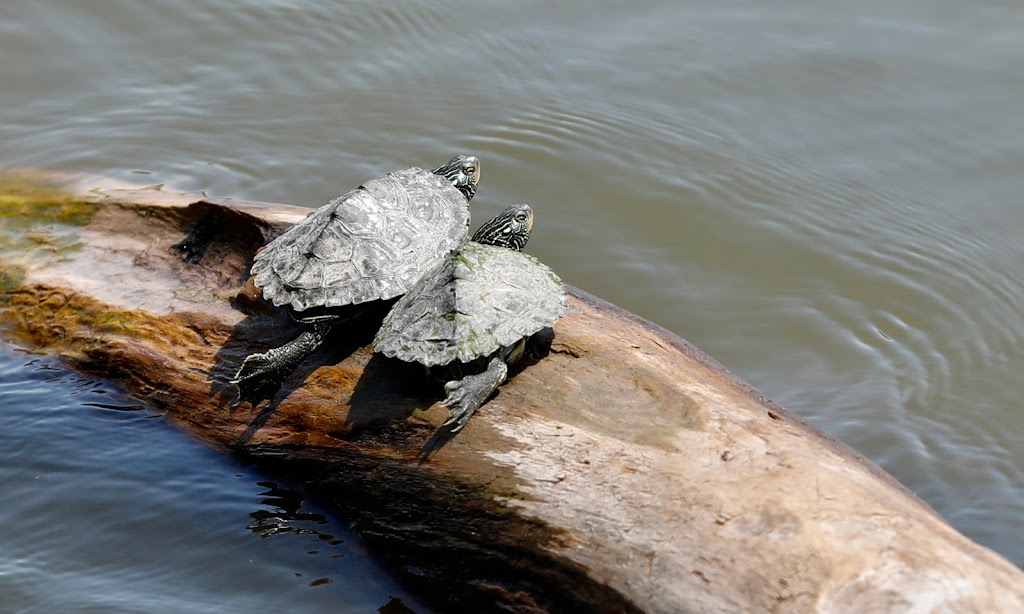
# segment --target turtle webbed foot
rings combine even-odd
[[[490,362],[486,371],[479,374],[467,376],[460,380],[454,380],[445,384],[445,391],[449,396],[441,403],[450,409],[450,418],[440,427],[452,433],[456,433],[464,427],[474,413],[491,395],[500,384],[505,381],[507,374],[507,365],[499,358],[493,358]]]
[[[261,379],[266,376],[271,376],[279,370],[276,363],[273,349],[269,352],[254,353],[245,358],[234,377],[230,381],[236,385],[245,383],[258,378]]]
[[[247,401],[256,404],[265,399],[272,397],[280,387],[286,375],[279,362],[275,358],[271,352],[257,353],[252,354],[245,359],[235,375],[230,382],[236,386],[238,393],[237,404]]]
[[[329,321],[315,323],[296,338],[282,346],[264,352],[251,354],[243,362],[231,382],[237,386],[239,391],[239,402],[256,398],[265,398],[264,393],[269,390],[276,390],[304,359],[314,352],[323,342],[332,325]]]

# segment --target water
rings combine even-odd
[[[473,216],[484,220],[510,202],[530,202],[539,216],[530,249],[572,283],[632,310],[686,337],[786,407],[869,456],[918,493],[964,533],[1024,566],[1024,417],[1022,397],[1024,233],[1024,118],[1021,114],[1024,12],[997,0],[830,3],[637,0],[633,2],[408,2],[399,10],[371,2],[159,0],[82,3],[75,0],[6,0],[0,17],[0,167],[35,166],[61,171],[81,171],[229,196],[316,206],[369,178],[405,165],[433,166],[462,150],[480,156],[485,166]],[[56,525],[72,522],[56,506],[49,520]],[[129,488],[123,504],[137,502]]]
[[[0,395],[4,405],[0,418],[0,484],[4,485],[3,534],[0,540],[0,612],[119,612],[158,613],[375,611],[390,603],[393,613],[401,606],[427,611],[370,560],[360,539],[316,503],[304,500],[303,495],[186,437],[157,415],[108,385],[65,371],[53,359],[27,356],[6,346],[0,348]]]

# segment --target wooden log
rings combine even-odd
[[[402,576],[442,606],[464,611],[823,612],[1024,612],[1024,572],[993,552],[970,541],[874,464],[795,418],[679,337],[579,290],[570,289],[569,311],[548,336],[535,341],[540,355],[526,362],[456,437],[423,463],[416,459],[420,448],[446,416],[440,387],[419,369],[371,354],[372,318],[345,326],[292,376],[268,404],[235,406],[228,379],[248,352],[282,343],[297,332],[284,313],[263,303],[246,282],[253,254],[263,243],[307,212],[287,205],[211,199],[159,189],[104,189],[70,196],[23,180],[0,194],[0,319],[6,335],[39,350],[58,354],[76,369],[114,379],[204,441],[237,452],[307,488],[334,505]]]

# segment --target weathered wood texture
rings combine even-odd
[[[578,290],[572,290],[568,313],[538,345],[547,354],[523,365],[464,429],[424,463],[416,460],[420,447],[446,415],[439,386],[416,368],[370,354],[373,321],[351,323],[299,369],[268,404],[234,407],[227,379],[247,352],[278,344],[296,333],[284,314],[254,298],[245,285],[254,250],[307,212],[290,206],[209,199],[152,189],[94,191],[95,204],[61,201],[7,215],[0,252],[0,319],[7,335],[34,348],[61,355],[77,369],[119,380],[129,391],[165,410],[170,419],[211,444],[234,450],[310,489],[337,507],[397,571],[440,603],[462,611],[825,612],[1024,612],[1024,573],[1000,556],[968,540],[876,466],[791,416],[677,336]]]

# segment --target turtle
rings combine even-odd
[[[438,266],[420,280],[392,306],[375,337],[374,351],[388,357],[424,365],[431,374],[447,381],[444,387],[447,395],[442,404],[449,408],[450,416],[437,432],[455,433],[463,428],[473,414],[507,378],[508,366],[523,355],[526,340],[537,332],[550,327],[566,312],[566,296],[562,282],[552,270],[534,257],[521,252],[532,230],[534,213],[528,204],[509,206],[499,215],[485,223]]]
[[[284,345],[246,357],[231,382],[238,387],[239,400],[253,400],[273,389],[324,341],[333,325],[366,312],[370,305],[402,295],[418,278],[432,269],[465,240],[469,226],[469,202],[475,195],[481,172],[480,161],[474,156],[460,155],[430,172],[415,166],[374,179],[316,209],[271,242],[255,256],[251,270],[254,284],[262,290],[263,299],[288,309],[290,317],[305,326],[301,335]]]

